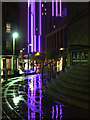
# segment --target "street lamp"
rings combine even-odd
[[[16,32],[14,33],[13,34],[13,55],[15,55],[15,38],[19,37],[18,36],[18,33]]]
[[[13,50],[12,63],[12,73],[14,69],[14,61],[15,49],[15,38],[19,37],[18,36],[18,33],[16,32],[14,32],[12,36],[13,36]],[[18,68],[18,62],[17,63],[17,70]],[[18,59],[16,60],[18,61]]]

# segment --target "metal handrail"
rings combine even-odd
[[[69,45],[67,48],[63,50],[63,54],[61,54],[58,58],[57,56],[56,60],[60,59],[60,57],[63,57],[68,53],[72,52],[74,50],[71,46],[71,50]],[[52,60],[52,61],[46,64],[41,67],[42,71],[41,70],[42,74],[42,80],[43,78],[43,72],[45,67],[49,67],[47,66],[50,65],[50,69],[51,69],[51,63],[55,62],[55,60]],[[80,49],[86,48],[84,49],[89,48],[89,46],[83,45],[70,45],[73,46],[77,46],[79,50]],[[51,76],[51,74],[49,75]],[[52,71],[50,71],[50,72],[51,72]],[[50,78],[51,78],[52,77],[50,77]]]

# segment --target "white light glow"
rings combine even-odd
[[[17,38],[18,37],[18,33],[14,32],[16,33],[13,33],[13,38]]]
[[[15,97],[14,95],[13,101],[16,106],[20,101],[22,99],[21,96]]]

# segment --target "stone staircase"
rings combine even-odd
[[[43,85],[44,90],[46,91],[48,95],[52,97],[54,99],[62,103],[63,104],[71,105],[82,109],[88,110],[89,108],[89,104],[88,104],[90,99],[89,96],[89,88],[90,84],[89,80],[90,76],[89,73],[89,69],[87,65],[83,65],[81,66],[72,66],[68,68],[65,68],[65,72],[61,71],[59,76],[58,74],[56,77],[56,79],[54,78],[51,79],[51,81],[46,81],[46,86],[48,87],[44,87]]]

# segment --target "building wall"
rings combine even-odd
[[[48,51],[53,51],[57,49],[64,48],[65,48],[67,44],[66,40],[67,42],[67,38],[66,34],[67,30],[67,26],[65,23],[64,25],[57,29],[48,34],[45,39],[46,43],[45,41],[45,46],[46,50],[45,48],[46,53]]]
[[[52,16],[52,3],[46,3],[48,4],[47,7],[47,13],[45,21],[46,19],[46,30],[45,45],[45,52],[49,51],[53,51],[57,49],[64,48],[66,47],[67,43],[67,35],[66,37],[67,33],[66,35],[67,27],[67,3],[63,2],[65,3],[62,3],[62,17],[58,16]]]
[[[12,35],[14,31],[20,32],[19,31],[19,10],[18,3],[3,2],[2,5],[2,54],[5,55],[12,55],[13,53],[13,48],[12,50],[13,46],[13,39]],[[16,54],[18,54],[19,50],[19,42],[18,37],[16,41],[15,40],[16,44]]]
[[[68,33],[68,45],[72,44],[87,45],[88,45],[88,3],[82,2],[78,3],[80,2],[75,2],[77,3],[70,3],[66,4],[68,5],[68,19],[67,17],[68,22],[67,20],[68,26],[68,31],[67,29]]]
[[[88,1],[87,3],[83,2],[75,2],[73,3],[68,3],[67,5],[68,11],[67,15],[68,13],[67,20],[67,46],[71,46],[68,48],[72,49],[71,52],[68,53],[67,58],[67,65],[69,66],[73,64],[82,64],[80,63],[84,64],[82,63],[86,64],[88,61],[88,49],[85,47],[88,46],[88,14],[89,16],[88,11]],[[81,49],[80,47],[81,45]],[[85,46],[82,46],[83,45]]]

